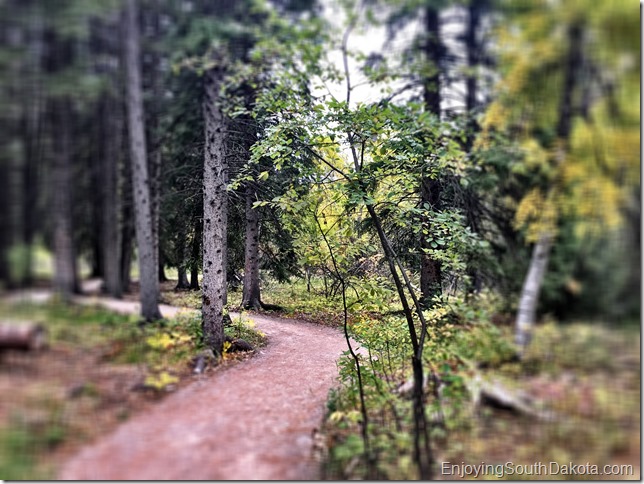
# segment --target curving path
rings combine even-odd
[[[334,329],[313,324],[265,316],[252,315],[256,327],[267,334],[270,342],[253,357],[181,389],[147,411],[120,425],[115,431],[83,449],[60,469],[59,478],[70,480],[251,480],[301,480],[318,478],[318,464],[312,457],[313,435],[323,416],[327,392],[335,383],[337,374],[336,361],[346,346],[342,333]],[[105,299],[82,298],[81,303],[99,303],[117,311],[128,312],[138,311],[138,303]],[[163,316],[170,316],[181,309],[162,305]]]

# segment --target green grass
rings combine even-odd
[[[46,470],[38,466],[36,460],[36,455],[42,452],[48,448],[48,437],[37,434],[21,425],[16,423],[10,425],[0,429],[0,479],[5,480],[36,480],[47,479],[52,477]]]
[[[280,283],[270,279],[262,281],[262,302],[281,306],[283,310],[278,313],[282,316],[296,318],[319,323],[333,325],[340,325],[342,321],[342,303],[339,295],[327,298],[324,294],[324,286],[321,279],[313,278],[311,291],[308,292],[304,280],[297,278],[293,278],[290,283]],[[175,306],[197,309],[201,309],[202,297],[202,291],[182,291],[167,291],[162,294],[162,302]],[[242,289],[235,290],[229,289],[227,307],[232,311],[238,311],[242,301]]]
[[[69,432],[63,418],[63,409],[64,403],[51,396],[41,397],[27,401],[23,407],[12,412],[10,419],[0,427],[0,479],[7,480],[20,480],[51,479],[53,475],[53,470],[49,464],[40,461],[38,457],[53,451],[69,437]]]
[[[258,348],[264,346],[268,341],[266,335],[262,332],[256,329],[253,321],[252,320],[252,315],[248,315],[243,312],[240,316],[232,318],[232,325],[225,328],[226,335],[235,338],[239,338],[244,340],[251,344],[253,347]]]

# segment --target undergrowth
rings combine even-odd
[[[564,325],[551,321],[538,327],[526,358],[522,364],[514,361],[511,328],[499,328],[488,322],[480,312],[472,320],[450,306],[449,310],[440,309],[441,317],[427,318],[434,321],[427,344],[425,367],[434,370],[441,382],[438,392],[430,381],[426,388],[427,415],[432,427],[435,476],[440,478],[441,462],[530,464],[535,461],[560,463],[588,462],[600,465],[628,462],[637,463],[639,452],[639,333],[583,323]],[[418,478],[413,463],[411,401],[397,390],[411,378],[406,356],[411,352],[408,342],[396,335],[404,334],[402,319],[390,318],[364,318],[351,329],[364,349],[361,360],[369,418],[369,441],[377,466],[377,478],[401,480]],[[363,443],[360,437],[360,415],[354,362],[345,355],[340,362],[340,387],[330,392],[324,428],[328,447],[325,463],[325,477],[331,479],[366,478]],[[540,407],[549,409],[557,417],[552,421],[542,421],[510,411],[474,405],[469,391],[475,373],[489,381],[502,382],[506,387],[530,396]]]

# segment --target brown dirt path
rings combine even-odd
[[[328,391],[334,384],[337,373],[336,360],[346,347],[343,335],[338,330],[308,323],[257,315],[252,315],[256,327],[267,334],[270,342],[254,357],[192,384],[167,397],[144,414],[138,414],[117,428],[114,432],[83,449],[62,466],[58,478],[72,480],[220,480],[225,479],[248,480],[318,479],[319,465],[312,456],[313,434],[323,418],[324,406]],[[118,311],[129,312],[138,310],[137,304],[123,301],[83,298],[82,303],[97,302]],[[162,305],[161,311],[167,317],[180,309]]]

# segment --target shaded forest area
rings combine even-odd
[[[339,362],[339,386],[329,394],[320,457],[326,478],[440,479],[443,462],[590,462],[597,465],[637,464],[639,453],[639,348],[641,239],[639,18],[627,1],[397,0],[242,0],[5,0],[0,2],[0,124],[0,321],[25,318],[25,308],[8,302],[16,290],[51,289],[56,301],[34,311],[56,344],[101,346],[101,361],[143,365],[147,386],[160,391],[187,380],[186,364],[205,351],[219,362],[229,356],[233,335],[263,345],[264,337],[238,322],[231,329],[229,311],[270,312],[341,328],[349,347]],[[99,281],[103,296],[141,302],[137,321],[75,307],[87,279]],[[192,316],[163,321],[160,303],[197,310]],[[10,443],[9,408],[1,410],[0,434]],[[94,337],[83,319],[115,332]],[[0,366],[9,375],[17,360],[10,358]]]

